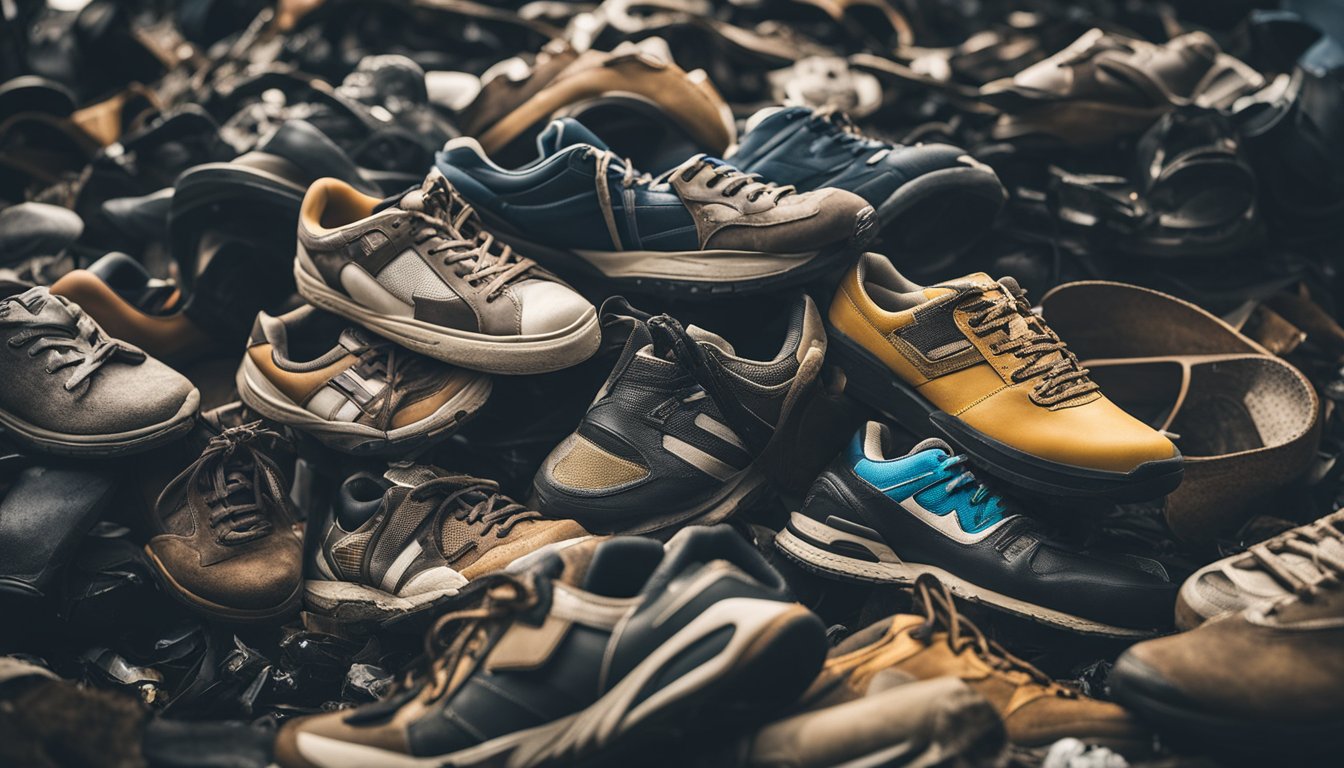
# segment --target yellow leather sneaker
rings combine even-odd
[[[930,423],[992,474],[1024,490],[1057,496],[1096,497],[1121,502],[1155,499],[1176,489],[1182,477],[1182,458],[1171,441],[1109,401],[1057,335],[1030,308],[1023,291],[1011,277],[995,281],[981,272],[927,287],[906,280],[885,256],[867,252],[843,279],[829,310],[830,352],[827,359],[844,373],[846,393],[921,434]]]

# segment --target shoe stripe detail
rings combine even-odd
[[[336,388],[329,386],[323,386],[309,400],[305,407],[310,412],[323,419],[330,421],[334,419],[337,412],[344,406],[349,403],[349,398]]]
[[[692,422],[698,427],[712,435],[740,449],[745,451],[746,447],[731,428],[704,413],[698,413]]]
[[[716,479],[722,481],[726,480],[738,471],[735,467],[681,440],[670,435],[663,435],[662,445],[665,450],[696,468]]]
[[[406,549],[397,556],[380,581],[380,588],[389,593],[395,594],[397,585],[407,570],[417,557],[422,553],[423,549],[418,541],[412,541]]]
[[[357,420],[362,411],[357,403],[352,400],[347,400],[330,418],[331,421],[353,422]]]
[[[597,629],[610,631],[628,614],[635,608],[635,600],[617,600],[575,591],[561,583],[555,583],[550,613],[553,617]]]
[[[963,529],[956,509],[951,509],[947,513],[940,515],[925,508],[912,497],[898,501],[898,505],[915,517],[948,538],[962,544],[972,544],[980,542],[1004,524],[1017,516],[1008,516],[975,533],[968,533]]]

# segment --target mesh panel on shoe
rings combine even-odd
[[[619,486],[639,480],[648,475],[648,470],[639,464],[608,452],[581,436],[575,435],[567,440],[568,445],[561,445],[561,454],[551,467],[550,474],[555,481],[569,487],[587,490],[594,490]]]
[[[406,498],[394,508],[388,521],[383,528],[375,546],[370,566],[372,572],[380,574],[386,571],[395,559],[405,549],[406,545],[432,508],[431,504],[424,501],[416,501]]]
[[[940,304],[915,312],[915,322],[896,332],[896,335],[913,346],[931,360],[944,356],[954,347],[959,349],[968,343],[961,331],[956,325],[953,314],[958,303],[954,301],[945,301]]]
[[[342,570],[351,573],[358,573],[369,542],[373,535],[371,530],[346,537],[332,547],[331,552],[332,558]]]
[[[472,531],[469,525],[464,521],[449,517],[444,521],[440,534],[440,545],[445,556],[451,562],[455,556],[477,541],[480,537]]]
[[[392,260],[377,274],[377,281],[399,299],[409,304],[413,303],[413,296],[434,299],[447,299],[457,296],[428,265],[413,251],[407,250]]]

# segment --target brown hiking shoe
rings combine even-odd
[[[813,691],[823,691],[839,677],[844,683],[837,689],[824,694],[828,699],[863,696],[873,687],[906,680],[949,676],[958,677],[991,702],[1002,717],[1011,743],[1021,747],[1045,747],[1068,736],[1130,753],[1148,750],[1151,738],[1119,705],[1085,697],[1073,689],[1060,685],[1030,664],[1011,655],[958,612],[952,597],[935,577],[924,575],[915,584],[915,608],[924,611],[922,616],[901,614],[877,623],[849,637],[834,648]]]
[[[495,481],[447,473],[435,467],[395,465],[382,477],[362,472],[346,479],[334,497],[331,517],[304,588],[308,611],[346,621],[379,620],[427,608],[440,598],[457,594],[469,581],[485,573],[502,569],[518,559],[552,543],[588,536],[588,532],[574,521],[548,519],[501,494]]]
[[[301,592],[302,542],[287,495],[287,485],[277,464],[262,451],[262,441],[279,437],[257,422],[228,430],[210,439],[201,455],[162,490],[150,519],[156,534],[144,547],[165,591],[188,606],[215,619],[242,622],[281,620],[298,611]]]
[[[1344,610],[1344,556],[1317,547],[1315,561],[1323,577],[1276,600],[1212,620],[1189,632],[1143,642],[1126,651],[1118,660],[1109,681],[1117,699],[1158,728],[1204,749],[1274,755],[1263,764],[1300,765],[1326,764],[1315,760],[1296,762],[1287,757],[1309,751],[1332,756],[1331,764],[1338,762],[1338,749],[1344,745]]]
[[[521,60],[511,60],[494,73],[487,73],[481,93],[462,113],[462,135],[476,136],[486,152],[498,152],[523,135],[553,118],[558,113],[604,97],[632,98],[657,109],[669,127],[687,135],[693,145],[716,154],[724,153],[736,138],[736,127],[728,106],[703,71],[686,72],[676,65],[661,40],[622,44],[610,51],[589,50],[577,55],[568,45],[554,41],[541,50],[530,68]]]
[[[1011,276],[995,281],[982,272],[928,286],[914,284],[899,273],[887,257],[868,252],[843,279],[828,314],[828,362],[844,370],[846,393],[896,420],[916,434],[927,434],[931,425],[996,476],[1024,490],[1056,496],[1105,498],[1115,501],[1143,501],[1168,494],[1182,481],[1182,457],[1169,439],[1116,406],[1102,392],[1060,337],[1031,309],[1025,293]]]
[[[596,351],[600,337],[595,307],[566,284],[482,230],[476,213],[436,169],[421,184],[390,206],[335,179],[321,179],[308,188],[300,214],[295,275],[300,294],[312,304],[341,316],[418,353],[475,370],[496,373],[527,374],[556,370],[580,363]]]
[[[1344,563],[1344,508],[1313,522],[1290,530],[1250,547],[1245,551],[1219,560],[1198,570],[1187,579],[1180,590],[1176,605],[1176,623],[1179,628],[1188,630],[1219,616],[1266,604],[1331,578],[1331,571],[1322,562],[1328,558]]]
[[[405,452],[447,437],[483,407],[492,389],[489,375],[458,368],[406,350],[339,317],[306,306],[275,318],[260,312],[236,379],[240,399],[263,417],[310,434],[334,450],[357,454]]]

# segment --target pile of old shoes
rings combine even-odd
[[[1124,284],[1094,281],[1061,285],[1042,298],[1042,311],[1109,395],[1126,410],[1172,437],[1185,459],[1185,478],[1165,502],[1165,516],[1175,534],[1192,541],[1207,542],[1240,528],[1261,504],[1270,503],[1284,486],[1301,476],[1313,461],[1320,432],[1320,404],[1315,390],[1299,370],[1203,309],[1160,292]]]

